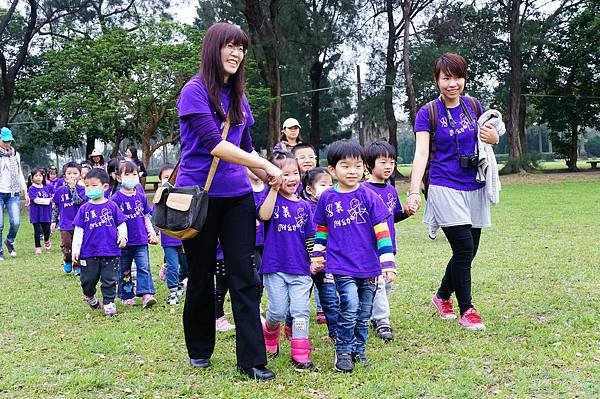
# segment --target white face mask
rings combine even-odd
[[[316,189],[315,198],[319,199],[322,193],[330,187],[328,186],[317,186]]]
[[[164,184],[168,182],[168,177],[166,177],[161,180],[162,184]]]

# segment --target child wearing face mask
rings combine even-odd
[[[139,189],[140,184],[137,166],[133,162],[125,161],[120,166],[117,178],[122,186],[111,198],[119,207],[127,219],[128,240],[126,247],[122,248],[121,253],[119,272],[119,296],[124,305],[135,305],[135,296],[142,297],[142,308],[148,308],[156,303],[155,290],[152,279],[149,257],[148,244],[158,244],[158,239],[149,217],[151,210],[144,192]],[[135,291],[131,274],[131,266],[134,259],[137,271],[136,278]]]
[[[339,299],[337,293],[334,279],[332,274],[320,271],[312,275],[315,288],[315,294],[323,314],[326,323],[328,327],[329,337],[335,339],[336,335],[338,314],[339,310]],[[316,210],[317,203],[319,198],[323,192],[333,186],[333,181],[331,176],[325,168],[318,167],[307,170],[303,177],[302,181],[304,188],[300,195],[309,202],[313,215]],[[312,252],[314,244],[314,236],[307,241],[309,253]],[[313,229],[317,228],[315,223]],[[319,322],[319,317],[316,321]]]
[[[176,238],[161,233],[160,238],[161,246],[163,247],[165,264],[161,268],[160,273],[161,279],[165,280],[168,288],[169,292],[166,302],[170,305],[179,305],[180,299],[184,292],[184,288],[187,277],[187,259],[183,249],[182,241]],[[159,173],[162,184],[166,184],[175,166],[171,164],[164,164]]]

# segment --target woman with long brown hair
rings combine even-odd
[[[247,177],[246,166],[263,179],[275,180],[281,177],[280,169],[263,159],[253,150],[249,127],[255,123],[244,90],[244,64],[248,41],[246,34],[237,25],[221,22],[209,27],[203,41],[200,72],[183,87],[177,106],[180,120],[181,142],[181,162],[176,182],[177,186],[205,185],[213,157],[221,158],[209,193],[208,217],[202,231],[195,237],[183,242],[188,262],[188,282],[183,318],[185,338],[191,366],[201,368],[209,367],[215,344],[215,295],[214,280],[217,238],[221,244],[225,259],[226,279],[230,292],[232,308],[236,327],[236,344],[237,366],[242,373],[252,378],[265,380],[275,378],[274,373],[265,367],[267,362],[259,312],[259,279],[253,264],[255,237],[255,205],[251,186]],[[227,117],[231,123],[226,140],[221,137]]]

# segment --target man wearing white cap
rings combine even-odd
[[[7,237],[4,243],[10,256],[16,256],[16,252],[14,244],[20,224],[20,193],[24,192],[25,203],[29,206],[29,198],[27,194],[27,189],[20,163],[20,155],[11,146],[14,139],[11,130],[6,127],[2,127],[0,134],[0,261],[5,260],[2,248],[1,242],[4,226],[3,210],[5,205],[8,211],[9,221],[10,226]]]
[[[284,121],[279,143],[274,146],[274,150],[285,151],[291,151],[294,147],[302,142],[300,135],[300,129],[301,127],[298,121],[294,118],[289,118]]]

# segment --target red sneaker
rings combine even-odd
[[[436,307],[442,319],[456,319],[456,315],[454,311],[451,299],[443,300],[436,295],[438,294],[433,294],[432,301]]]
[[[485,326],[482,321],[481,317],[478,314],[475,308],[470,308],[460,317],[459,324],[463,327],[472,330],[484,330]]]
[[[317,324],[326,324],[327,322],[327,320],[325,314],[322,312],[318,312],[316,315],[316,320]]]

